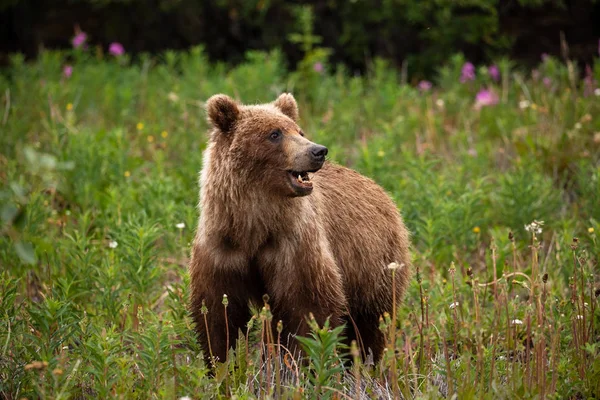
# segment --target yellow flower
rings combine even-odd
[[[125,177],[130,177],[131,174],[130,171],[125,171],[124,174]]]
[[[532,105],[531,103],[531,109],[536,110],[537,110],[538,107],[537,104],[533,103]]]
[[[136,126],[137,130],[142,130],[144,128],[144,124],[142,122],[138,122]]]
[[[168,132],[165,130],[164,129],[161,133],[161,135],[163,138],[167,138],[168,136]]]
[[[385,153],[383,150],[379,150],[377,153],[377,154],[380,158],[383,157],[384,157]]]
[[[473,232],[477,234],[478,232],[479,234],[481,230],[480,227],[476,226],[472,229],[473,231]]]
[[[595,228],[592,227],[588,228],[588,232],[591,234],[592,233],[594,233],[594,229]]]
[[[148,142],[151,143],[154,141],[154,136],[150,135],[147,137]]]
[[[66,107],[67,112],[68,111],[71,111],[73,109],[73,105],[72,103],[68,103]]]

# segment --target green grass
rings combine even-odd
[[[209,63],[200,48],[186,53],[167,53],[156,58],[109,60],[90,53],[43,52],[39,60],[27,64],[18,56],[0,78],[0,217],[0,398],[213,398],[217,397],[356,398],[358,393],[437,399],[457,393],[458,398],[600,398],[600,314],[598,301],[600,245],[600,96],[586,97],[573,65],[549,58],[538,67],[542,77],[552,78],[551,88],[505,60],[500,62],[503,80],[495,84],[480,70],[476,81],[460,84],[461,57],[440,70],[435,88],[426,94],[400,83],[399,72],[377,60],[364,77],[351,76],[340,67],[336,73],[320,75],[305,62],[299,71],[288,72],[278,52],[249,54],[245,63],[235,67]],[[307,361],[295,363],[275,346],[260,346],[256,339],[265,335],[275,344],[278,332],[269,332],[269,307],[258,311],[227,362],[218,366],[213,377],[203,362],[186,307],[188,295],[187,261],[198,215],[198,177],[207,136],[203,100],[222,91],[246,103],[271,101],[288,89],[299,99],[302,128],[313,141],[329,146],[331,158],[377,180],[395,199],[413,235],[415,276],[396,316],[386,315],[380,323],[388,338],[388,350],[379,366],[362,366],[356,348],[340,348],[340,332],[315,327],[314,337],[306,339]],[[476,91],[489,85],[501,98],[495,106],[474,109]],[[535,220],[544,222],[541,233],[524,229]],[[61,75],[66,60],[75,68],[69,80]],[[357,360],[352,366],[341,364],[343,352]]]

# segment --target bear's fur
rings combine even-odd
[[[365,356],[371,348],[376,362],[384,349],[384,338],[379,328],[379,316],[392,310],[392,272],[386,267],[394,261],[401,266],[396,272],[396,302],[401,299],[410,278],[409,234],[394,203],[377,183],[347,168],[328,162],[323,163],[326,149],[309,141],[298,126],[298,107],[292,95],[283,93],[275,102],[261,105],[242,105],[224,95],[215,95],[207,101],[208,120],[212,127],[208,146],[204,154],[200,183],[200,217],[190,262],[191,290],[191,311],[205,356],[211,351],[221,361],[225,360],[227,341],[223,296],[228,295],[227,320],[231,346],[235,343],[240,328],[243,332],[250,317],[249,302],[261,306],[263,295],[267,293],[275,321],[282,320],[287,333],[305,335],[309,330],[305,319],[310,311],[321,325],[329,317],[332,327],[346,322],[347,341],[357,340]],[[308,183],[304,171],[315,171]],[[206,334],[205,317],[210,337],[210,348]],[[209,311],[204,315],[201,310],[203,302]]]

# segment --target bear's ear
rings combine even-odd
[[[240,112],[238,103],[227,95],[217,94],[209,98],[206,103],[207,113],[209,122],[224,133],[229,133],[239,116]]]
[[[276,107],[284,114],[297,123],[299,116],[297,103],[293,95],[289,93],[282,93],[273,104]]]

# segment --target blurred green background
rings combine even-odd
[[[589,63],[598,50],[598,38],[600,34],[600,4],[595,0],[374,0],[322,0],[300,1],[266,0],[58,0],[54,1],[2,0],[0,4],[0,53],[20,51],[30,57],[38,54],[40,47],[68,48],[75,24],[89,34],[94,43],[106,45],[115,41],[122,43],[130,53],[155,52],[171,49],[184,49],[202,43],[211,61],[221,60],[240,63],[248,50],[281,49],[289,65],[293,68],[303,55],[295,42],[308,24],[314,26],[314,43],[331,50],[333,63],[342,62],[352,70],[364,71],[374,57],[383,57],[399,67],[404,64],[411,76],[422,74],[428,76],[454,53],[461,52],[474,62],[482,62],[506,55],[522,63],[535,64],[543,53],[559,55],[561,31],[570,45],[570,58]],[[311,7],[313,21],[306,21],[305,6]]]

